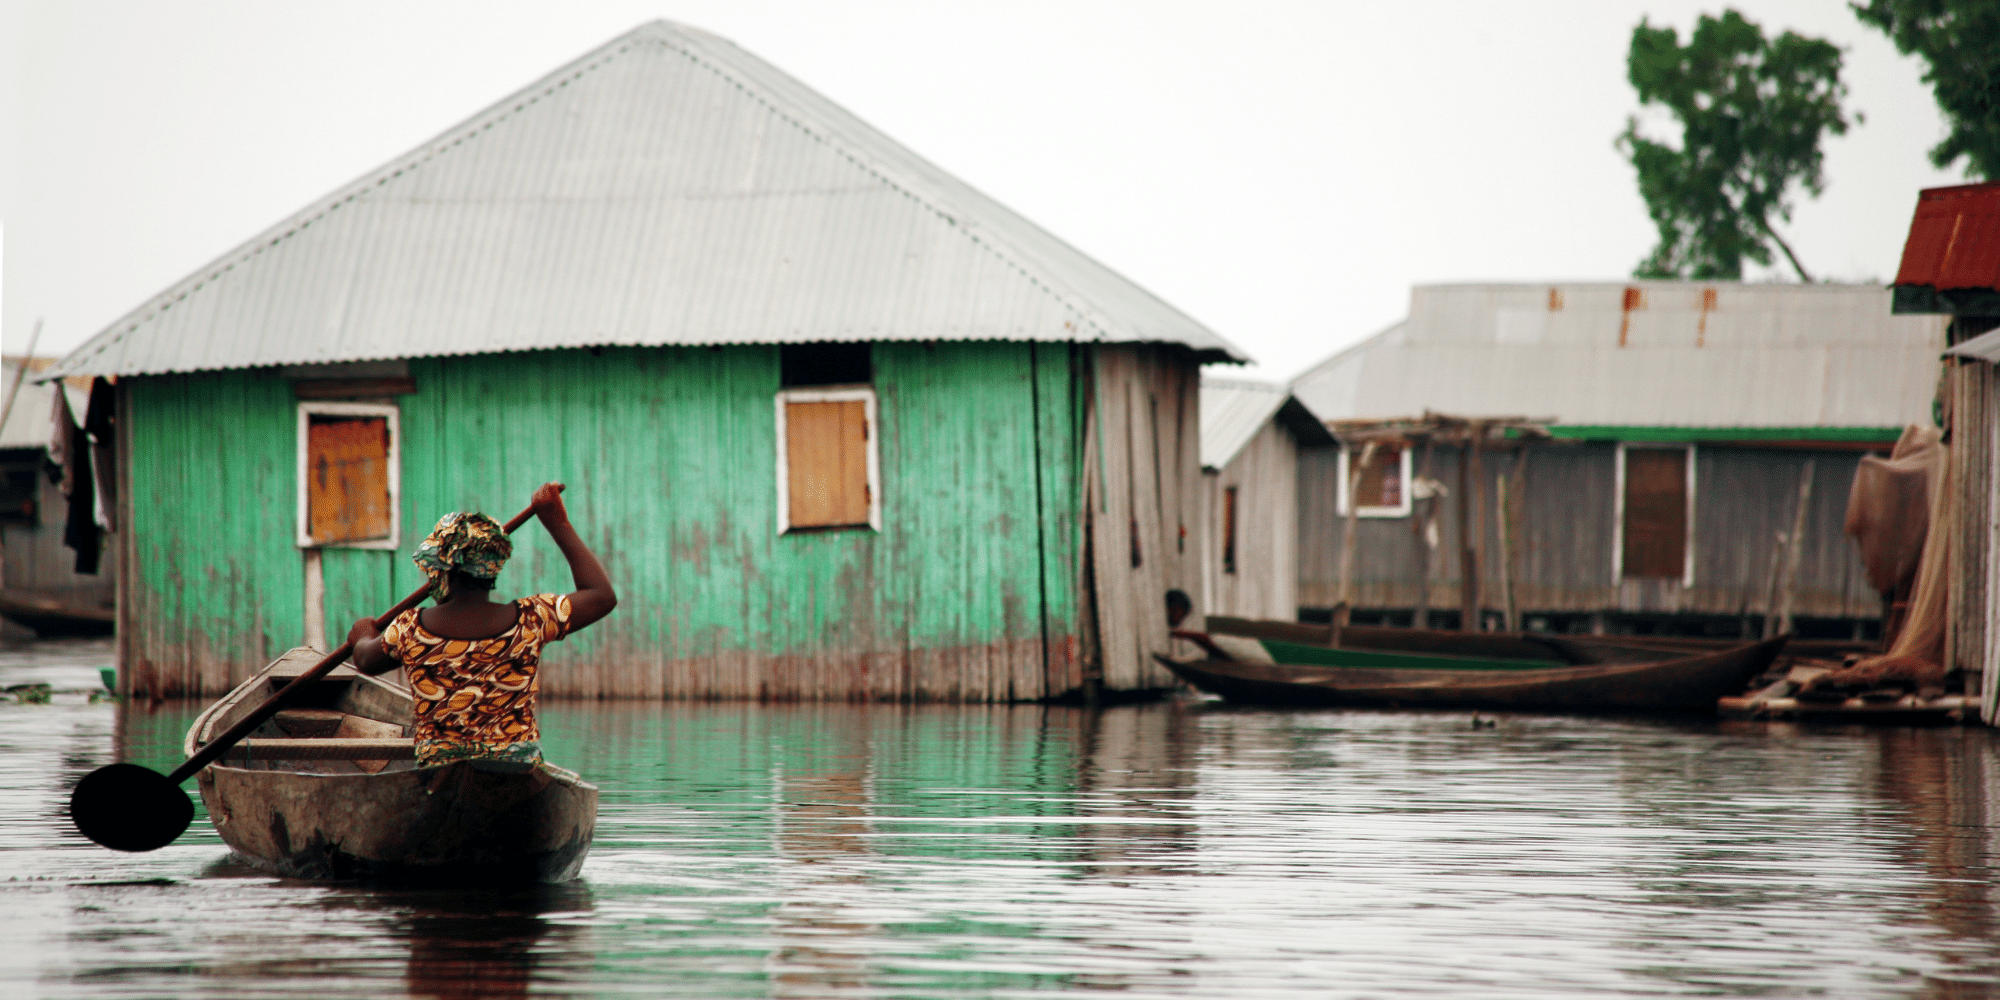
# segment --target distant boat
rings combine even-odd
[[[252,865],[289,877],[387,879],[491,886],[572,880],[578,875],[593,836],[599,789],[558,766],[460,762],[418,768],[414,753],[412,700],[402,688],[341,666],[196,777],[203,801],[222,840]],[[285,654],[210,707],[189,729],[183,749],[189,756],[322,658],[318,651],[299,647]]]
[[[109,636],[115,633],[115,608],[67,600],[40,592],[15,589],[0,590],[0,617],[30,629],[42,638],[77,636]]]
[[[1385,707],[1435,707],[1603,712],[1714,711],[1719,697],[1740,693],[1779,656],[1787,637],[1707,651],[1623,644],[1607,639],[1522,633],[1455,633],[1349,626],[1334,647],[1331,627],[1211,617],[1211,632],[1255,639],[1275,662],[1263,663],[1219,658],[1185,661],[1159,656],[1161,663],[1191,685],[1236,702],[1279,706],[1330,705]]]

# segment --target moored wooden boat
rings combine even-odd
[[[29,629],[44,638],[78,636],[109,636],[115,633],[115,609],[39,592],[14,589],[0,590],[0,616]]]
[[[284,876],[308,878],[358,878],[454,882],[483,885],[566,881],[577,877],[594,832],[599,790],[559,767],[462,761],[419,769],[414,758],[411,700],[404,689],[342,666],[196,777],[202,798],[221,839],[251,864]],[[200,715],[187,734],[184,750],[189,755],[320,659],[321,653],[305,648],[291,650]]]
[[[1676,650],[1690,653],[1728,650],[1744,645],[1749,640],[1655,635],[1576,635],[1530,632],[1482,632],[1476,633],[1379,626],[1347,625],[1340,644],[1347,648],[1529,659],[1545,658],[1568,659],[1591,655],[1587,650],[1637,647]],[[1211,615],[1206,619],[1208,632],[1313,645],[1329,645],[1333,639],[1332,625],[1251,619]],[[1784,653],[1837,660],[1846,655],[1873,655],[1881,652],[1880,642],[1860,640],[1804,639],[1790,637]]]
[[[1786,642],[1784,637],[1709,652],[1642,647],[1568,637],[1491,636],[1412,632],[1380,640],[1384,644],[1402,643],[1403,649],[1348,648],[1366,639],[1348,630],[1340,648],[1262,639],[1275,658],[1310,662],[1251,663],[1215,659],[1180,661],[1162,656],[1157,659],[1188,683],[1232,701],[1270,705],[1323,705],[1629,712],[1662,711],[1713,711],[1720,697],[1739,693],[1772,663]]]

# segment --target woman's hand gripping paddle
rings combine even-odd
[[[184,832],[193,818],[193,803],[179,785],[217,759],[279,711],[296,693],[328,674],[352,654],[352,641],[341,645],[167,775],[130,762],[111,763],[88,774],[73,788],[69,814],[79,831],[94,842],[111,849],[132,852],[151,851],[168,845]],[[393,619],[420,604],[429,593],[427,583],[375,621],[378,628],[386,627]],[[503,526],[510,535],[538,511],[538,505],[531,505]],[[550,484],[560,493],[560,484]]]

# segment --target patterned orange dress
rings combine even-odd
[[[399,615],[382,633],[384,648],[403,664],[415,703],[415,750],[420,767],[462,759],[493,759],[524,763],[540,763],[539,732],[534,706],[539,686],[539,659],[545,644],[564,638],[570,631],[571,609],[567,595],[541,594],[516,600],[517,620],[508,630],[486,639],[448,639],[424,630],[416,608]]]

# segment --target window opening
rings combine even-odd
[[[32,527],[39,523],[37,504],[41,472],[47,461],[47,451],[41,448],[20,448],[0,452],[0,523],[21,525]]]
[[[1339,513],[1344,517],[1351,503],[1358,502],[1357,517],[1401,517],[1410,514],[1411,451],[1400,444],[1378,443],[1367,466],[1361,469],[1358,483],[1353,483],[1353,497],[1348,496],[1351,481],[1350,462],[1358,461],[1362,449],[1344,448],[1340,453],[1338,465]]]
[[[870,342],[852,343],[817,343],[780,345],[781,386],[786,388],[815,386],[868,384],[872,382],[872,356]]]

